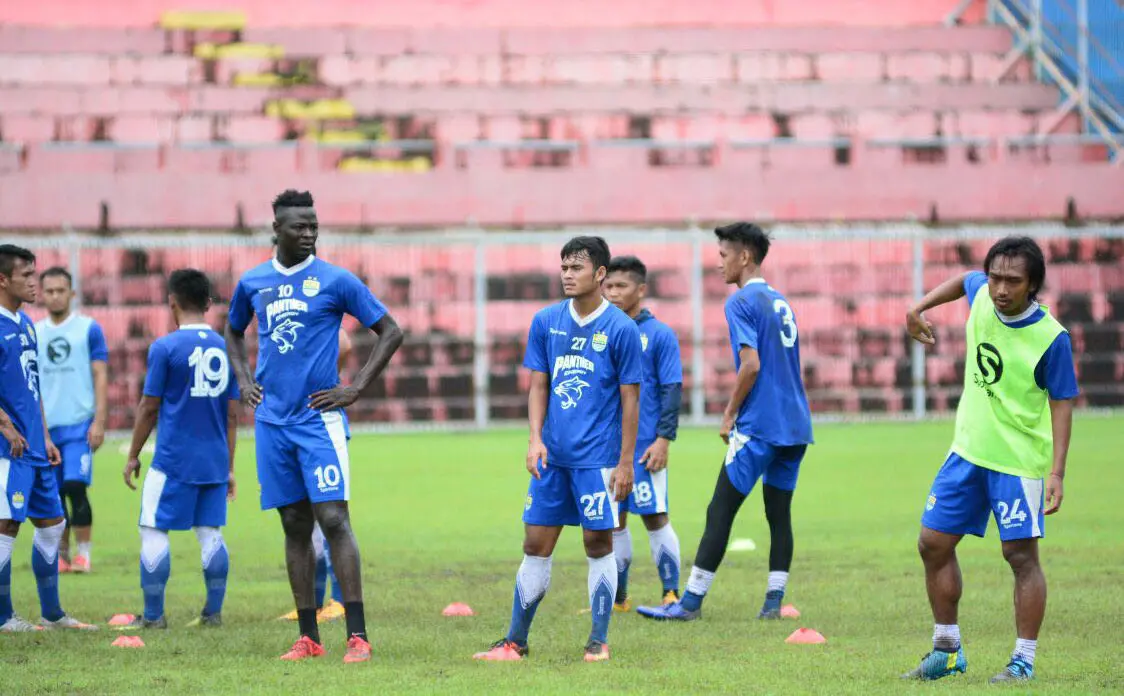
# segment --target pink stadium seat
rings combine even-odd
[[[214,127],[214,117],[206,115],[183,115],[175,121],[174,136],[174,142],[183,144],[206,143],[213,141]]]
[[[264,105],[269,98],[268,93],[261,90],[253,89],[212,86],[205,86],[191,90],[188,94],[187,103],[182,107],[186,110],[196,112],[224,113],[239,114],[259,114],[263,112]]]
[[[263,116],[234,116],[228,117],[218,116],[215,122],[215,133],[217,139],[224,140],[234,144],[254,144],[275,143],[284,139],[285,133],[285,126],[283,122],[274,118]]]
[[[268,58],[224,58],[215,62],[215,82],[221,85],[228,85],[233,83],[236,75],[253,75],[269,73],[274,71],[276,61]]]
[[[891,81],[909,82],[925,84],[935,82],[946,81],[952,79],[952,67],[950,56],[944,53],[916,52],[907,53],[892,53],[886,56],[885,70],[887,79]]]
[[[317,77],[325,84],[335,86],[344,86],[361,82],[360,75],[355,68],[357,60],[343,54],[335,54],[322,56],[317,63]],[[375,59],[369,59],[374,63]]]
[[[62,147],[49,146],[28,147],[27,168],[28,173],[38,173],[49,176],[53,173],[61,172],[91,174],[101,174],[113,171],[113,151],[108,147],[84,147],[79,145]],[[69,202],[65,197],[59,200]]]
[[[201,82],[202,72],[200,63],[193,58],[185,56],[118,56],[113,58],[110,67],[110,80],[116,85],[184,86]]]
[[[182,172],[186,175],[216,174],[224,170],[224,151],[216,147],[186,148],[178,148],[172,147],[164,150],[164,162],[167,170]]]
[[[554,83],[599,84],[643,83],[652,81],[655,61],[651,55],[639,53],[632,54],[588,55],[569,56],[565,55],[554,56],[551,66],[550,81]]]
[[[164,51],[163,31],[149,28],[137,29],[74,27],[58,27],[22,26],[0,22],[0,45],[5,53],[50,54],[61,53],[118,54],[122,53],[155,55]]]
[[[0,121],[0,135],[6,143],[34,143],[47,142],[54,139],[56,127],[54,119],[42,116],[12,114],[3,117]]]
[[[251,22],[242,33],[242,41],[250,43],[273,44],[284,46],[286,56],[329,56],[343,54],[347,49],[346,30],[338,28],[320,27],[291,27],[263,28]]]
[[[122,115],[110,120],[106,135],[108,139],[120,144],[144,144],[171,143],[174,139],[175,121],[169,117],[137,115],[130,116]]]
[[[152,174],[160,170],[162,161],[160,150],[155,147],[141,147],[133,148],[122,148],[114,150],[114,172],[130,174]]]
[[[660,55],[655,63],[655,80],[660,83],[672,83],[711,84],[729,82],[733,80],[733,62],[728,54],[706,54]]]
[[[883,111],[862,111],[855,117],[854,134],[867,139],[920,138],[934,137],[937,131],[936,114],[928,111],[917,111],[905,113],[898,113]]]
[[[46,55],[0,55],[0,69],[4,82],[37,86],[64,85],[103,85],[110,83],[110,58],[105,56],[64,54]]]
[[[430,55],[416,55],[406,54],[399,56],[389,57],[382,59],[379,72],[374,80],[367,79],[363,82],[375,82],[382,84],[401,86],[440,84],[443,76],[449,69],[449,60],[446,56]]]
[[[794,116],[789,123],[793,137],[798,139],[821,140],[833,138],[839,133],[833,118],[827,114],[809,113]]]
[[[407,52],[411,47],[409,30],[397,28],[372,28],[363,26],[360,22],[344,29],[347,53],[357,56],[394,56]],[[302,27],[301,32],[308,28]]]
[[[876,83],[883,81],[885,68],[883,56],[879,54],[863,53],[825,53],[815,56],[815,71],[819,79],[825,82]]]
[[[812,80],[815,75],[813,56],[805,53],[789,53],[761,52],[755,47],[756,52],[734,55],[736,79],[743,84],[756,84],[761,82],[794,81]]]
[[[1033,115],[1015,111],[963,111],[956,113],[954,133],[963,136],[979,136],[996,137],[1006,135],[1026,135],[1034,132],[1037,118]]]
[[[22,147],[7,143],[0,143],[0,175],[12,175],[18,173],[22,168]]]

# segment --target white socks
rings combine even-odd
[[[194,529],[201,548],[202,566],[205,568],[209,566],[212,558],[223,546],[224,540],[220,529],[216,527],[195,527]]]
[[[958,648],[961,644],[961,639],[960,630],[958,624],[948,625],[935,624],[934,629],[933,640],[934,648],[947,651],[951,651]]]
[[[543,597],[550,586],[552,557],[540,557],[525,555],[518,570],[516,580],[516,588],[521,606],[526,609]]]
[[[705,596],[708,592],[715,576],[714,572],[702,570],[696,566],[692,568],[687,584],[686,590],[694,595]]]
[[[14,547],[15,541],[16,541],[14,537],[4,535],[0,535],[0,571],[2,571],[10,562]]]
[[[139,528],[141,539],[141,562],[150,573],[154,572],[160,563],[170,552],[170,546],[168,536],[166,532],[150,527],[142,526]]]
[[[1037,640],[1031,640],[1018,638],[1016,641],[1014,656],[1019,658],[1033,666],[1035,660]]]
[[[60,544],[66,529],[66,523],[64,521],[50,527],[42,528],[36,528],[33,537],[33,543],[36,548],[44,560],[49,564],[55,562]]]
[[[91,560],[91,550],[92,542],[79,542],[77,545],[77,555],[81,556],[87,559],[87,560]]]
[[[767,591],[771,592],[776,591],[784,592],[786,587],[787,581],[789,574],[787,571],[770,571],[768,575],[768,582]]]
[[[618,573],[623,572],[630,566],[632,558],[632,539],[630,530],[627,526],[624,530],[613,530],[613,554],[616,560],[616,569]]]
[[[587,584],[590,601],[592,607],[595,595],[602,582],[608,583],[609,590],[608,599],[610,606],[616,595],[618,585],[617,564],[614,552],[600,558],[593,558],[587,557],[588,563],[588,571]],[[594,607],[594,614],[598,613]]]
[[[678,536],[674,531],[672,525],[670,523],[655,531],[649,532],[649,537],[650,549],[653,561],[658,567],[660,564],[661,552],[665,552],[671,555],[678,567],[680,556],[680,546]]]

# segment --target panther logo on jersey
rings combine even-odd
[[[271,340],[278,346],[278,350],[282,354],[288,353],[293,348],[298,337],[298,329],[303,328],[305,325],[287,318],[275,327],[274,327],[270,335]]]
[[[576,407],[582,396],[584,388],[590,387],[590,384],[582,380],[580,376],[574,376],[562,382],[555,387],[554,392],[561,400],[561,405],[564,410]]]
[[[33,350],[24,350],[20,356],[20,362],[22,371],[28,387],[36,401],[39,401],[38,377],[36,352]]]
[[[71,353],[71,346],[65,337],[60,336],[53,339],[48,343],[47,350],[47,356],[51,363],[57,365],[67,360]]]

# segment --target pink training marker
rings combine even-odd
[[[789,644],[821,644],[826,643],[826,638],[815,629],[801,628],[795,631],[784,641]]]
[[[130,648],[144,648],[145,645],[142,639],[138,636],[127,636],[123,635],[114,640],[111,645],[115,647]]]
[[[476,614],[469,605],[458,602],[454,602],[447,606],[442,612],[444,616],[452,617],[453,616],[473,616]]]
[[[112,627],[125,626],[132,622],[135,618],[135,615],[129,614],[116,614],[109,620],[108,625]]]
[[[799,618],[801,614],[799,610],[795,606],[791,604],[787,604],[782,607],[780,614],[782,618]]]

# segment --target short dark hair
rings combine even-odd
[[[738,222],[719,227],[714,230],[715,234],[719,240],[740,244],[754,253],[755,261],[759,266],[765,260],[771,244],[771,238],[769,234],[756,224],[745,222]]]
[[[275,217],[281,209],[288,208],[303,208],[314,207],[314,201],[310,192],[306,191],[298,191],[294,189],[287,189],[276,196],[272,203],[272,207]]]
[[[647,275],[647,270],[646,266],[638,257],[630,255],[613,257],[608,266],[608,273],[623,272],[631,274],[638,284],[646,283]]]
[[[10,244],[2,244],[0,247],[0,274],[10,278],[15,268],[15,261],[22,260],[28,264],[34,264],[36,260],[34,253],[25,248]]]
[[[1046,267],[1044,255],[1042,250],[1035,240],[1027,236],[1009,236],[1001,239],[990,248],[984,260],[984,273],[990,273],[990,269],[996,257],[1021,257],[1025,262],[1031,288],[1029,296],[1031,300],[1035,300],[1045,281]]]
[[[73,289],[73,279],[71,273],[66,268],[59,266],[53,266],[44,271],[40,275],[40,284],[47,278],[52,277],[62,277],[66,279],[69,286]]]
[[[203,312],[207,310],[212,298],[212,285],[208,277],[201,271],[189,268],[173,271],[168,280],[168,292],[175,297],[178,304],[184,309]]]
[[[563,246],[560,256],[563,260],[569,257],[582,254],[588,255],[594,265],[594,271],[601,267],[608,267],[611,259],[611,255],[608,244],[603,238],[596,236],[579,236],[573,238]]]

